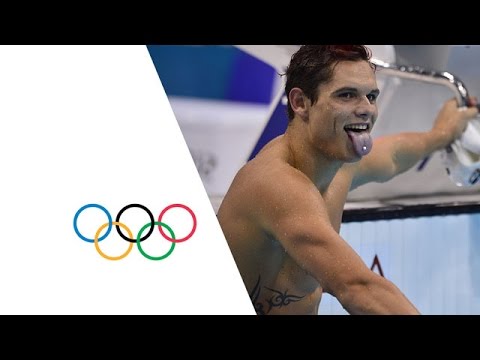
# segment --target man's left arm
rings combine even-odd
[[[451,99],[445,103],[436,118],[433,126],[431,130],[426,132],[407,132],[381,137],[375,140],[372,151],[359,162],[352,184],[351,189],[370,182],[384,182],[389,180],[395,176],[408,170],[419,161],[436,151],[444,148],[461,136],[469,121],[475,117],[478,113],[478,108],[474,106],[467,108],[459,108],[455,99]],[[473,106],[475,102],[471,100]]]

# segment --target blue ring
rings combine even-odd
[[[98,204],[87,204],[80,208],[75,214],[73,223],[74,229],[77,235],[83,240],[90,243],[94,243],[94,239],[89,239],[82,235],[78,229],[77,225],[77,221],[79,216],[82,211],[88,208],[93,207],[97,208],[101,210],[107,215],[108,219],[108,227],[107,231],[103,236],[98,239],[99,242],[105,239],[109,234],[112,228],[112,218],[110,214],[106,208]]]

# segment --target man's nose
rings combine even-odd
[[[377,108],[376,104],[371,102],[368,98],[364,97],[357,106],[355,111],[357,116],[363,119],[367,119],[371,117],[376,113],[377,109]]]

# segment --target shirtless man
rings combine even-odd
[[[462,134],[469,120],[477,115],[477,108],[460,109],[454,99],[447,101],[439,113],[430,132],[403,133],[372,140],[370,133],[378,115],[376,100],[379,94],[374,67],[370,62],[370,49],[359,45],[303,46],[294,54],[286,71],[289,125],[285,133],[269,142],[259,154],[239,171],[232,183],[218,211],[218,218],[257,314],[317,314],[323,291],[335,296],[349,314],[419,314],[418,310],[393,283],[370,270],[359,256],[339,234],[344,204],[349,191],[369,182],[384,182],[405,171],[430,154],[445,147]]]

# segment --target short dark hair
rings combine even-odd
[[[305,94],[313,104],[317,101],[318,97],[317,89],[320,84],[329,82],[332,78],[335,65],[339,62],[344,61],[368,61],[375,71],[375,66],[370,61],[372,53],[370,49],[363,45],[303,45],[292,57],[285,74],[287,79],[285,87],[285,91],[287,98],[291,89],[295,87],[301,88]],[[287,111],[290,122],[294,117],[294,113],[289,100]]]

